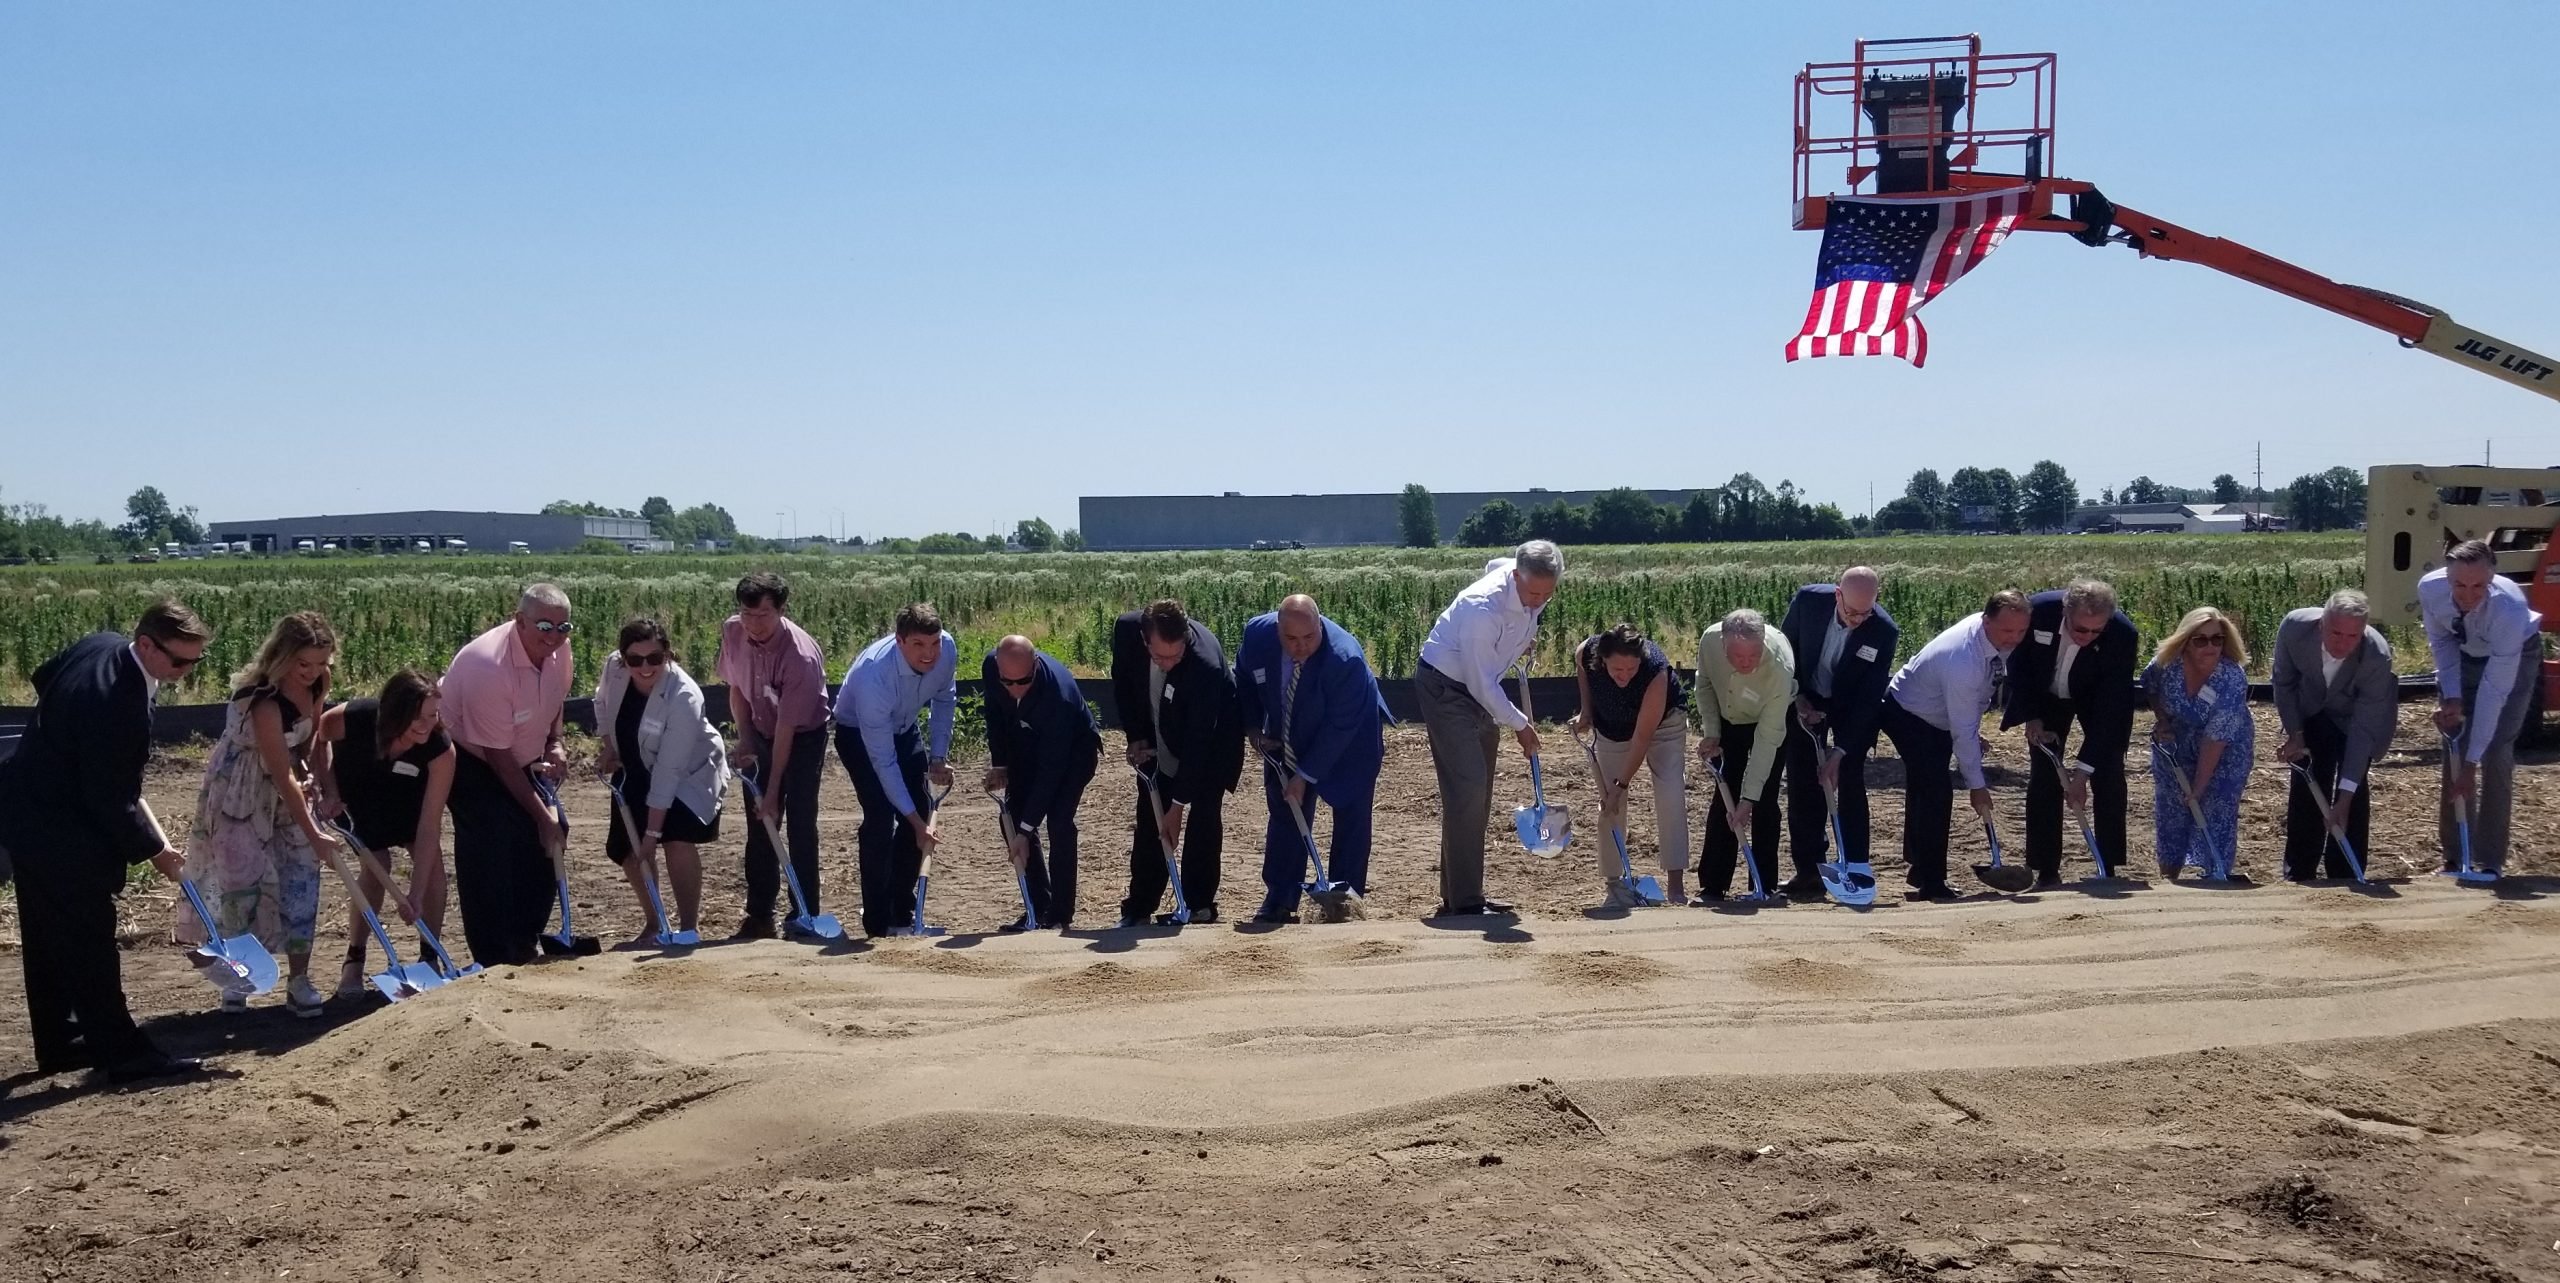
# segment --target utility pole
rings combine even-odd
[[[2483,466],[2492,466],[2492,453],[2493,439],[2484,439],[2484,447]]]
[[[2254,448],[2255,460],[2253,473],[2252,502],[2257,517],[2262,525],[2264,516],[2263,507],[2263,442],[2259,441]]]

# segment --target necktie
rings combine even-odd
[[[1990,662],[1991,678],[1990,706],[1996,708],[2002,706],[2006,673],[2004,659],[1995,653]]]
[[[1293,722],[1295,693],[1305,668],[1304,663],[1293,663],[1285,689],[1281,731],[1282,761],[1285,773],[1294,776],[1296,770],[1294,745],[1291,738]]]

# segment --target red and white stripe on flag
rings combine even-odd
[[[2024,208],[2030,189],[2018,188],[1925,202],[1940,205],[1938,225],[1921,251],[1913,281],[1841,280],[1815,291],[1800,334],[1785,346],[1785,360],[1835,356],[1897,356],[1916,367],[1926,365],[1928,334],[1915,313],[1990,255],[2014,227]],[[1849,201],[1835,198],[1834,210]],[[1897,206],[1924,202],[1892,201]]]

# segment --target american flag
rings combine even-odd
[[[1892,355],[1922,367],[1927,355],[1927,333],[1915,313],[1990,254],[2016,224],[2031,189],[2017,188],[1950,198],[1910,199],[1834,198],[1829,202],[1813,297],[1802,331],[1784,349],[1788,362],[1808,357]]]

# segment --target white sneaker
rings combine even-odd
[[[308,975],[292,977],[286,988],[285,1004],[290,1014],[302,1018],[315,1018],[324,1014],[324,999],[310,980]]]

